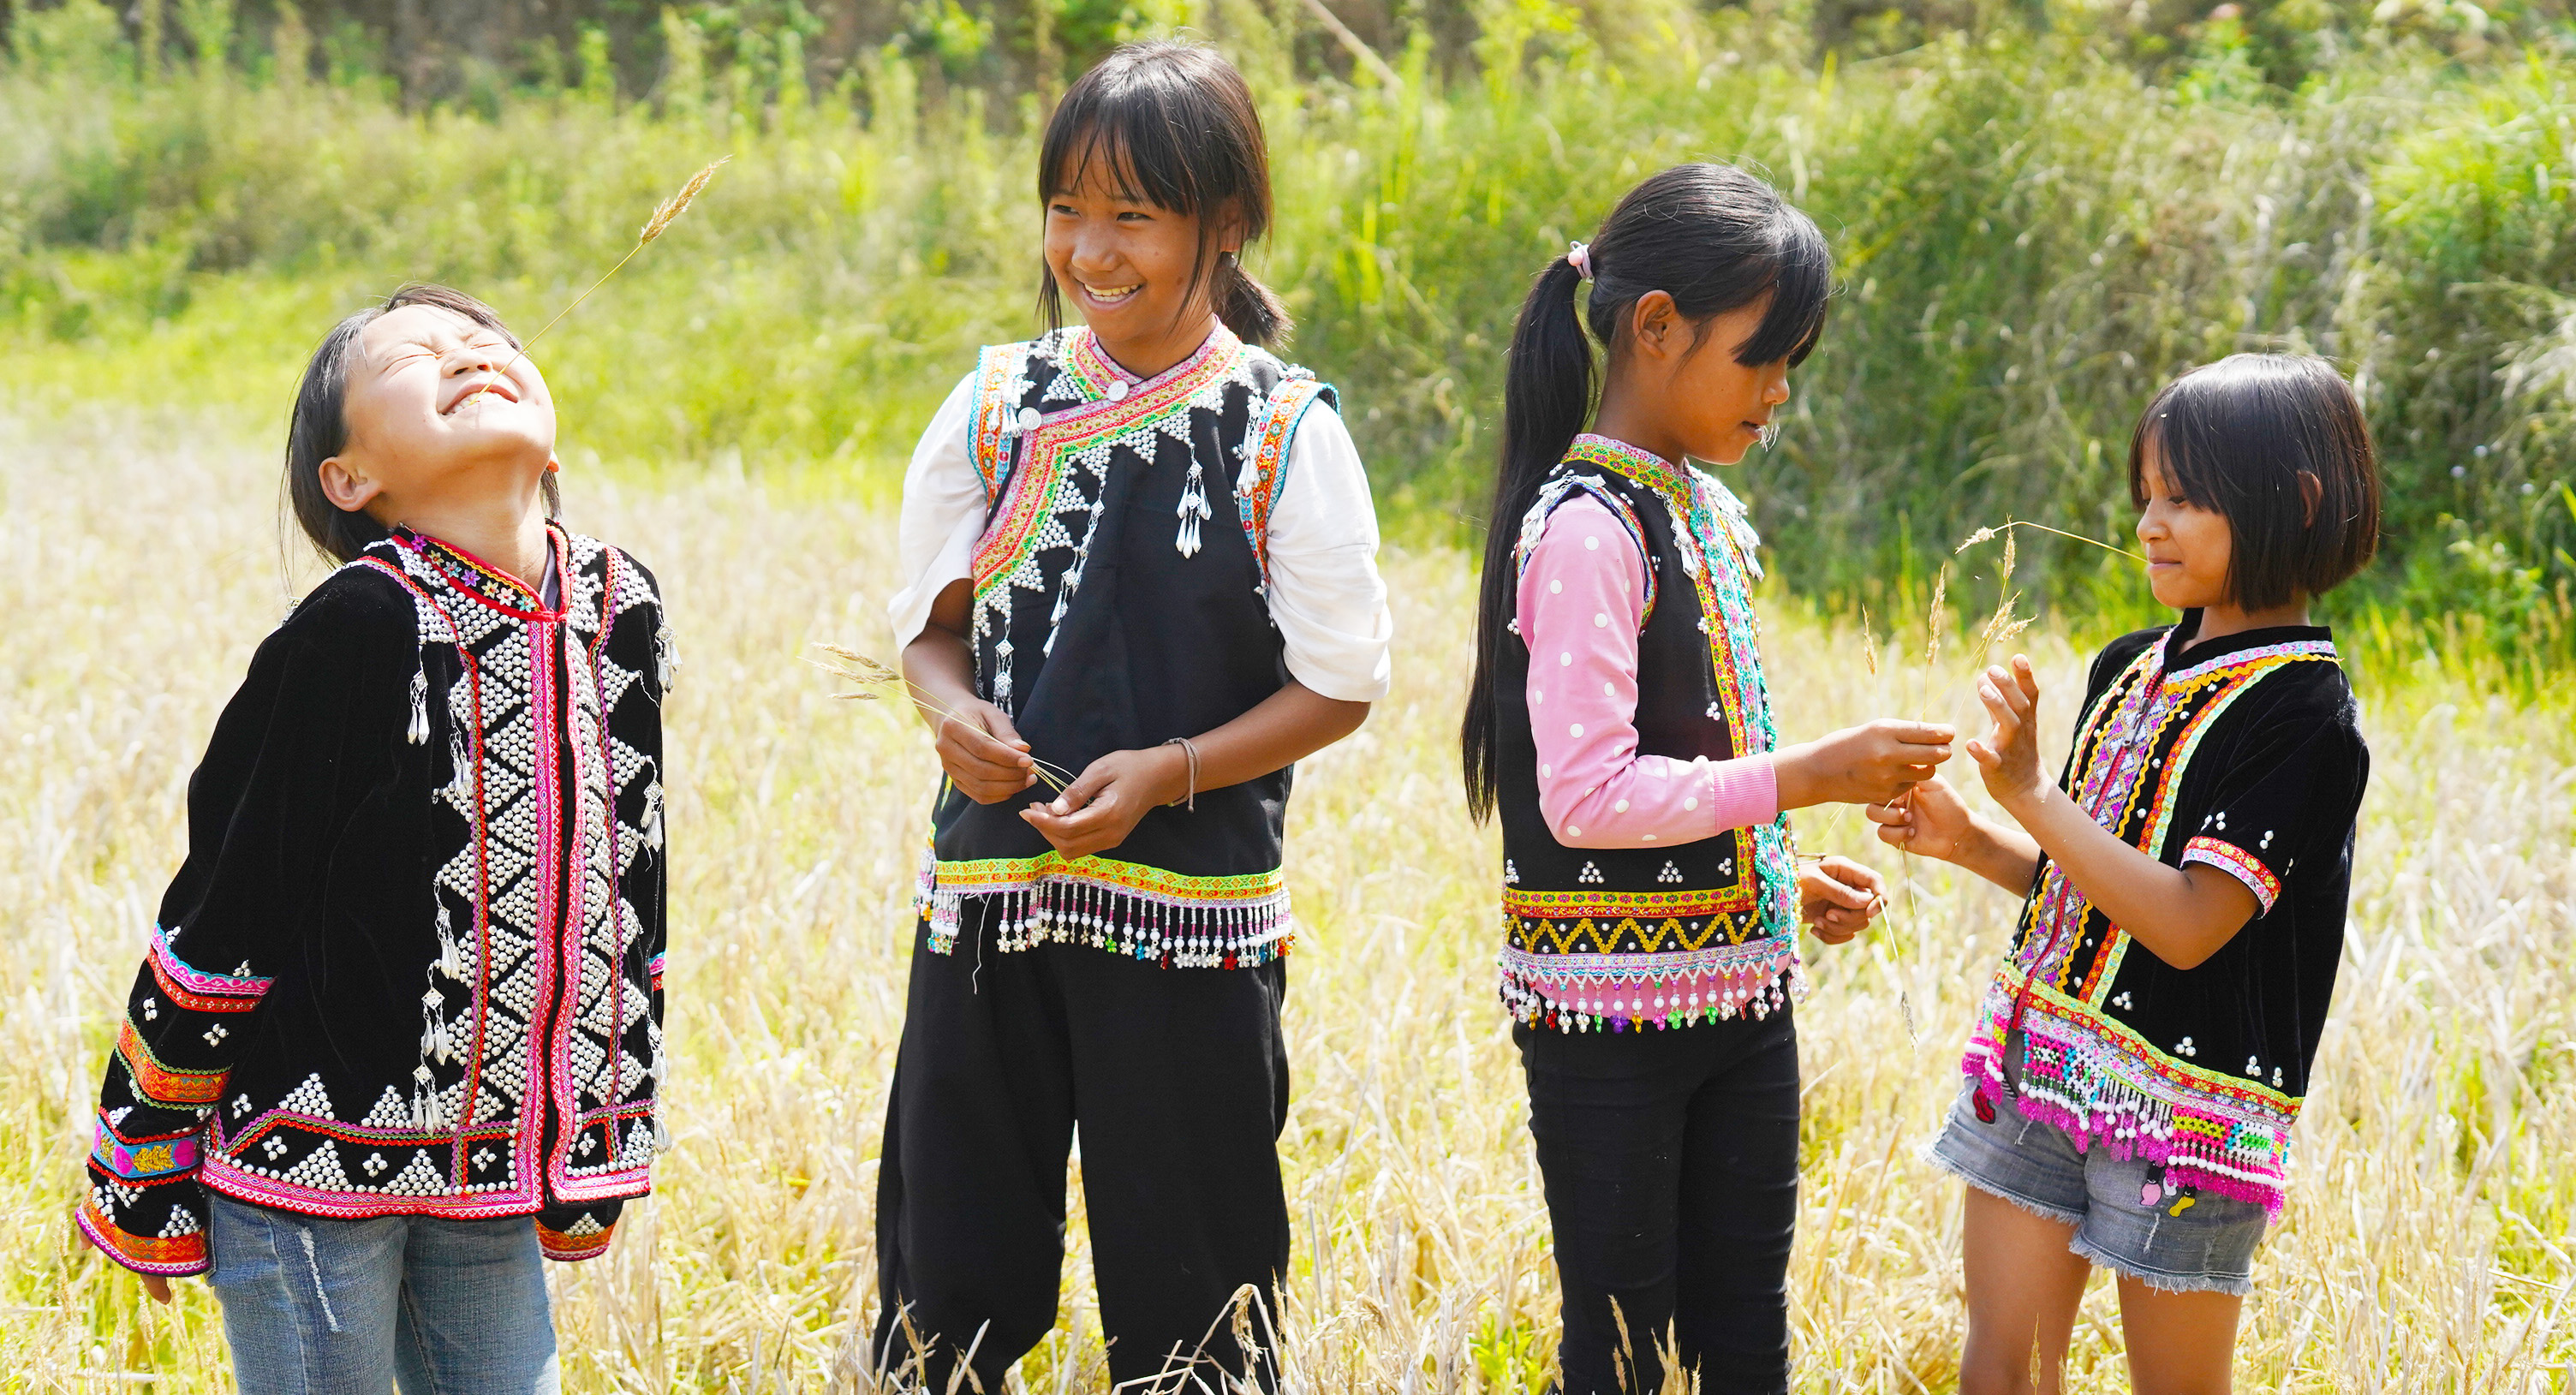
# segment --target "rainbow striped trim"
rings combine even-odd
[[[2181,859],[2182,864],[2202,863],[2216,867],[2243,882],[2257,897],[2262,913],[2268,914],[2276,902],[2281,890],[2280,880],[2254,855],[2226,841],[2206,836],[2196,836],[2187,843]]]
[[[1717,889],[1647,892],[1530,890],[1506,886],[1502,900],[1505,916],[1557,920],[1585,918],[1599,919],[1701,917],[1741,912],[1755,905],[1758,898],[1750,884]]]
[[[1214,876],[1194,876],[1091,854],[1069,861],[1059,852],[1052,850],[1034,857],[935,862],[935,879],[939,890],[972,896],[1029,890],[1044,882],[1057,881],[1089,885],[1174,907],[1229,907],[1256,904],[1286,894],[1284,870]]]
[[[594,1227],[584,1231],[579,1224],[572,1231],[556,1231],[540,1221],[534,1224],[544,1258],[559,1262],[576,1262],[597,1257],[610,1249],[615,1229],[615,1223],[602,1224],[586,1215],[581,1224]]]

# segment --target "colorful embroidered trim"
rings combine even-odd
[[[2016,1103],[2024,1114],[2064,1128],[2080,1149],[2099,1144],[2121,1158],[2141,1158],[2166,1166],[2179,1183],[2262,1206],[2277,1218],[2285,1195],[2287,1153],[2300,1101],[2258,1083],[2176,1062],[2124,1025],[2008,968],[1984,997],[1961,1068],[1988,1100],[2005,1087],[2005,1044],[2018,1005],[2026,1054]]]
[[[1662,1030],[1712,1023],[1748,1012],[1759,1018],[1805,993],[1806,983],[1794,938],[1769,936],[1688,953],[1606,954],[1535,954],[1508,947],[1500,954],[1501,1000],[1514,1020],[1530,1027],[1564,1032],[1641,1030],[1649,1023]]]
[[[983,484],[985,500],[990,508],[1006,471],[1011,443],[1018,433],[1017,412],[1021,392],[1015,388],[1019,368],[1026,362],[1026,345],[1019,344],[987,346],[980,351],[975,376],[973,407],[969,417],[969,452]]]
[[[1525,574],[1532,555],[1552,514],[1570,496],[1579,491],[1603,505],[1627,534],[1640,556],[1646,586],[1639,621],[1640,632],[1653,616],[1659,592],[1659,580],[1642,524],[1627,499],[1604,483],[1598,476],[1558,474],[1544,484],[1538,499],[1523,518],[1520,535],[1514,545],[1515,580]]]
[[[1025,431],[1025,455],[1009,486],[1000,516],[991,522],[974,550],[972,569],[979,604],[998,586],[1020,579],[1025,568],[1034,577],[1033,558],[1063,530],[1048,528],[1058,514],[1074,457],[1125,436],[1154,429],[1176,414],[1185,414],[1195,394],[1233,373],[1242,354],[1241,342],[1220,327],[1192,357],[1123,397],[1088,401],[1048,415],[1033,430]],[[1072,335],[1073,349],[1059,361],[1069,372],[1091,342],[1088,330]],[[1068,534],[1059,545],[1072,545]]]
[[[1260,569],[1265,589],[1269,578],[1266,543],[1270,513],[1286,479],[1288,452],[1296,430],[1307,410],[1318,400],[1336,401],[1332,389],[1301,370],[1291,370],[1293,375],[1280,381],[1258,410],[1260,415],[1249,434],[1246,466],[1236,486],[1239,521]]]
[[[219,1099],[229,1076],[229,1067],[207,1070],[190,1070],[166,1065],[155,1056],[130,1019],[121,1025],[116,1050],[125,1061],[137,1094],[150,1103],[163,1106],[189,1108],[209,1106]]]
[[[97,1124],[92,1155],[103,1168],[125,1181],[141,1181],[193,1171],[199,1163],[201,1142],[198,1134],[129,1144],[118,1138],[103,1117]]]
[[[665,955],[657,953],[648,960],[647,973],[652,991],[659,992],[663,990]]]
[[[162,992],[183,1009],[210,1012],[243,1012],[253,1009],[274,983],[273,978],[244,975],[220,975],[199,970],[180,960],[171,948],[165,928],[155,924],[151,936],[149,961]]]
[[[1743,744],[1736,756],[1768,753],[1777,747],[1777,735],[1759,655],[1759,622],[1750,602],[1749,588],[1762,574],[1756,550],[1760,540],[1746,519],[1743,503],[1717,481],[1698,471],[1684,472],[1659,457],[1604,436],[1587,432],[1577,437],[1564,460],[1599,465],[1658,495],[1665,503],[1683,565],[1697,591],[1718,699],[1709,715],[1723,718],[1732,737]],[[1755,871],[1765,894],[1765,923],[1774,934],[1795,934],[1795,853],[1786,814],[1738,833],[1740,845],[1749,838]]]
[[[1741,911],[1756,904],[1757,896],[1753,889],[1742,884],[1721,889],[1644,892],[1531,890],[1507,885],[1501,898],[1506,918],[1538,918],[1554,920],[1712,916]]]
[[[78,1227],[90,1242],[125,1267],[143,1273],[172,1276],[186,1276],[205,1272],[210,1266],[205,1237],[201,1229],[168,1236],[152,1237],[135,1235],[118,1229],[99,1208],[95,1198],[85,1198],[76,1214]]]
[[[1285,955],[1293,945],[1294,925],[1283,870],[1223,876],[1191,876],[1093,855],[1069,861],[1052,850],[1034,858],[936,862],[927,910],[930,949],[941,954],[953,952],[967,898],[985,898],[998,909],[997,948],[1008,953],[1051,942],[1081,944],[1173,967],[1247,968]]]
[[[2205,836],[2194,836],[2186,845],[2181,861],[2185,865],[2197,862],[2214,866],[2240,880],[2257,896],[2263,914],[2268,914],[2276,902],[2281,889],[2281,882],[2258,858],[2228,842]]]

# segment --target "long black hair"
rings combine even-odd
[[[379,305],[345,317],[324,336],[304,371],[292,410],[284,463],[284,488],[290,511],[310,544],[325,557],[337,563],[352,561],[368,545],[387,536],[389,531],[366,512],[341,510],[322,489],[319,466],[346,449],[350,435],[345,413],[348,373],[364,328],[386,313],[414,304],[446,309],[500,335],[516,352],[521,345],[492,308],[466,293],[435,284],[415,283],[398,288]],[[549,517],[561,512],[558,479],[549,472],[542,481],[543,495]]]
[[[1594,410],[1597,385],[1593,340],[1599,340],[1614,370],[1626,351],[1624,328],[1638,299],[1657,289],[1670,294],[1680,315],[1698,325],[1695,353],[1712,317],[1759,303],[1766,305],[1761,322],[1733,356],[1744,366],[1802,362],[1820,337],[1831,282],[1830,252],[1816,225],[1763,180],[1731,165],[1696,163],[1672,167],[1641,182],[1618,203],[1588,247],[1593,289],[1580,316],[1574,300],[1584,275],[1566,255],[1555,258],[1539,273],[1518,317],[1509,353],[1503,437],[1487,532],[1475,665],[1461,731],[1463,770],[1470,811],[1480,820],[1491,813],[1496,797],[1498,736],[1492,686],[1496,657],[1515,609],[1514,546],[1519,522]]]
[[[1240,233],[1245,248],[1265,235],[1273,218],[1266,140],[1251,94],[1239,72],[1212,48],[1197,44],[1154,40],[1123,45],[1077,79],[1055,108],[1045,131],[1037,180],[1041,203],[1067,191],[1097,157],[1123,191],[1159,208],[1199,219],[1199,248],[1183,304],[1210,290],[1217,315],[1239,338],[1255,344],[1277,344],[1293,327],[1285,308],[1273,293],[1243,270],[1237,256],[1217,249],[1228,228]],[[1050,331],[1063,323],[1060,287],[1042,258],[1038,310]]]

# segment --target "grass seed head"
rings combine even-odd
[[[693,200],[707,185],[718,169],[733,158],[728,154],[695,173],[677,194],[656,208],[639,233],[638,247],[655,240],[680,216],[687,210]]]

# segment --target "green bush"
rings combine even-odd
[[[2382,564],[2330,607],[2345,615],[2453,616],[2451,634],[2509,659],[2571,653],[2568,588],[2576,578],[2576,317],[2568,197],[2576,176],[2576,63],[2544,41],[2468,54],[2427,42],[2430,10],[2387,7],[2387,26],[2329,25],[2286,47],[2287,6],[2194,26],[2167,52],[2106,14],[2052,13],[2050,25],[1982,21],[1865,63],[1808,57],[1803,12],[1479,0],[1469,68],[1445,73],[1426,28],[1392,61],[1401,86],[1324,74],[1300,3],[1214,0],[1186,15],[1252,76],[1270,123],[1282,217],[1255,264],[1301,321],[1294,353],[1337,382],[1396,526],[1442,533],[1479,527],[1508,328],[1528,278],[1640,176],[1678,159],[1740,160],[1765,171],[1829,231],[1845,284],[1779,447],[1741,476],[1788,584],[1826,604],[1912,614],[1953,544],[1979,525],[2026,517],[2118,542],[2126,532],[2125,447],[2136,411],[2172,373],[2233,351],[2281,346],[2328,354],[2356,374],[2387,460],[2389,542]],[[0,370],[24,404],[123,392],[231,403],[268,428],[309,345],[337,315],[411,277],[465,285],[532,329],[626,249],[643,214],[708,157],[735,158],[696,210],[540,348],[575,451],[677,468],[737,454],[756,468],[824,467],[879,489],[976,345],[1033,329],[1036,94],[953,84],[930,50],[876,52],[825,93],[804,86],[800,27],[715,29],[665,11],[665,65],[649,102],[625,102],[603,76],[413,110],[361,70],[327,81],[261,80],[215,61],[150,76],[96,0],[18,14],[0,102]],[[2111,624],[2152,617],[2133,575],[2102,553],[2067,545],[2024,548],[2040,597]],[[950,6],[963,45],[982,10]]]

